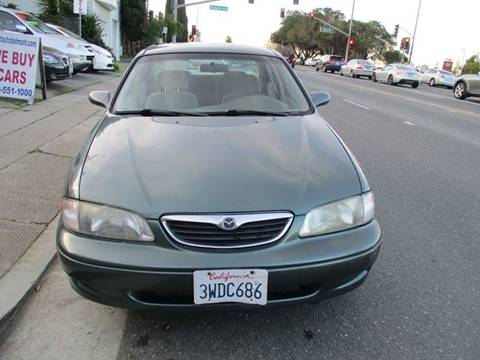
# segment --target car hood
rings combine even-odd
[[[65,53],[75,55],[82,55],[86,56],[92,54],[88,50],[84,49],[82,44],[75,39],[69,38],[65,36],[61,35],[53,34],[41,34],[42,41],[42,45],[45,46],[56,49]],[[75,44],[76,48],[70,48],[66,46],[70,43]]]
[[[316,114],[306,116],[292,117],[155,117],[122,117],[107,115],[94,136],[84,163],[80,183],[80,199],[129,209],[153,219],[167,213],[241,212],[287,210],[299,214],[304,214],[317,206],[361,193],[361,187],[357,172],[345,149],[323,119]]]

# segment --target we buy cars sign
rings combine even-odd
[[[25,100],[31,105],[34,99],[39,59],[40,39],[34,36],[18,34],[12,32],[0,31],[0,96]]]

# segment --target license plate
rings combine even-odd
[[[230,269],[225,270],[216,270],[194,271],[194,304],[226,303],[230,302],[263,305],[267,304],[268,274],[267,270],[257,269]]]

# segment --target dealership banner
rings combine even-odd
[[[0,96],[5,97],[26,100],[31,105],[34,100],[37,75],[39,68],[39,51],[41,44],[40,38],[29,35],[24,35],[6,31],[0,31]]]

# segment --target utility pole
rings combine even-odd
[[[412,42],[409,55],[409,63],[411,63],[411,60],[414,46],[415,42],[415,38],[417,29],[421,7],[422,0],[419,0],[419,4],[417,14],[415,26],[413,35]]]
[[[173,0],[173,16],[174,24],[176,25],[178,17],[178,0]],[[172,35],[172,43],[176,43],[176,37],[177,39],[176,32],[175,30],[174,33]]]
[[[352,26],[354,14],[355,4],[355,0],[353,0],[352,10],[350,22],[349,26],[349,30],[347,43],[345,57],[345,62],[349,61],[348,60],[350,47],[350,42],[352,30]]]

